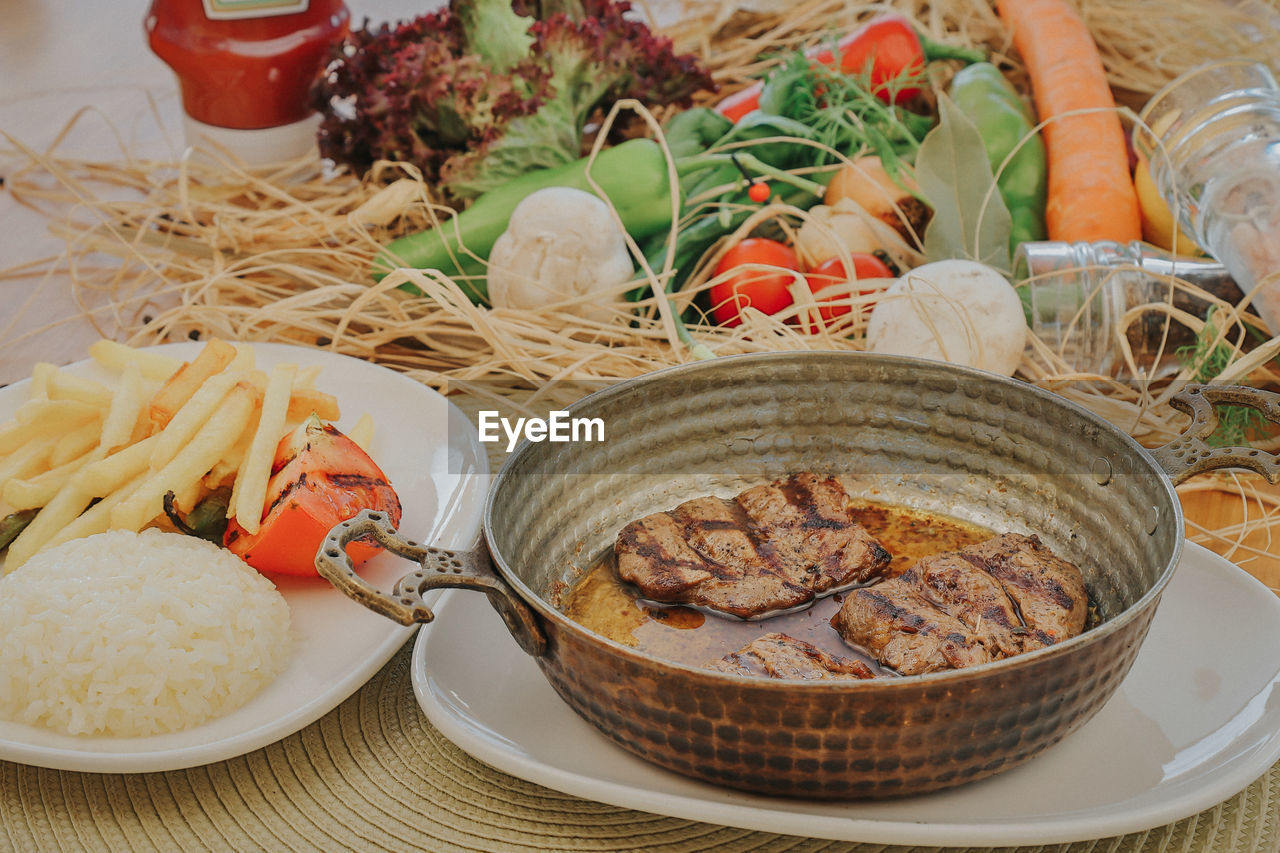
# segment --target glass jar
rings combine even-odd
[[[1146,243],[1086,242],[1074,243],[1049,241],[1023,243],[1014,257],[1015,281],[1021,285],[1029,328],[1074,371],[1118,378],[1153,379],[1171,375],[1183,367],[1176,357],[1179,348],[1193,344],[1195,337],[1189,329],[1157,310],[1141,311],[1126,319],[1126,315],[1143,306],[1164,303],[1194,316],[1204,316],[1212,303],[1175,284],[1174,279],[1190,284],[1225,302],[1235,305],[1244,295],[1222,264],[1208,259],[1177,257]],[[1130,368],[1125,355],[1125,343],[1133,357],[1135,371]]]
[[[1241,60],[1211,62],[1184,73],[1155,94],[1143,109],[1134,133],[1135,148],[1147,158],[1154,182],[1187,233],[1223,264],[1244,292],[1252,294],[1252,303],[1273,334],[1280,334],[1280,87],[1266,66]]]
[[[204,138],[227,147],[250,163],[290,159],[306,152],[315,142],[316,121],[309,104],[309,92],[326,60],[332,45],[343,38],[349,29],[349,13],[342,0],[153,0],[144,24],[152,50],[173,69],[180,86],[188,143],[196,144]]]

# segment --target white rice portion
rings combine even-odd
[[[287,603],[271,582],[230,552],[193,537],[151,529],[138,533],[116,530],[64,543],[38,554],[0,580],[0,717],[75,735],[145,736],[193,727],[238,708],[286,668],[291,654],[290,614]]]

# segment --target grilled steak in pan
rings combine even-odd
[[[421,595],[442,586],[484,591],[522,649],[532,655],[564,701],[618,746],[677,773],[738,789],[794,797],[859,798],[917,795],[989,776],[1029,760],[1082,725],[1108,700],[1130,668],[1181,552],[1183,521],[1173,482],[1214,467],[1247,467],[1277,480],[1280,459],[1257,450],[1209,447],[1202,439],[1214,426],[1213,403],[1249,404],[1280,423],[1280,397],[1246,388],[1191,388],[1175,403],[1194,418],[1188,432],[1168,446],[1147,452],[1121,430],[1065,399],[1015,380],[935,362],[860,353],[777,353],[724,358],[659,371],[597,392],[571,407],[570,415],[603,419],[606,440],[589,444],[526,443],[517,448],[495,478],[487,497],[482,548],[454,553],[403,541],[374,513],[337,525],[316,559],[321,574],[366,606],[404,623],[435,618]],[[1029,633],[1016,632],[1009,613],[982,648],[1024,645],[1016,655],[905,677],[775,679],[664,660],[598,635],[566,617],[555,602],[630,524],[708,494],[726,499],[798,472],[839,477],[849,494],[960,518],[1002,535],[991,544],[962,548],[959,557],[999,580]],[[933,603],[949,576],[967,589],[948,606],[949,616],[976,638],[970,610],[995,593],[951,558],[916,567],[913,591]],[[373,588],[352,571],[342,544],[367,535],[420,565],[388,594]],[[1064,640],[1058,634],[1079,619],[1080,590],[1057,578],[1048,553],[1079,567],[1099,624]],[[763,661],[781,650],[792,662],[809,654],[771,644],[742,652]]]

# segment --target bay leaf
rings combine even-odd
[[[1009,243],[1012,223],[1010,214],[999,192],[980,133],[972,121],[944,94],[939,94],[939,123],[923,140],[915,159],[915,176],[921,193],[934,210],[925,234],[924,251],[928,261],[962,258],[978,261],[1006,273],[1010,271]]]

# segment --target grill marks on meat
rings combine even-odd
[[[836,480],[805,472],[744,491],[732,499],[706,497],[689,500],[672,510],[647,516],[628,525],[619,533],[615,547],[619,576],[654,601],[692,605],[746,619],[799,607],[822,595],[879,576],[891,557],[854,518],[849,509],[849,497]]]
[[[815,593],[871,579],[886,567],[891,557],[854,518],[849,509],[851,499],[837,480],[809,474],[799,474],[767,485],[749,488],[735,499],[758,529],[765,532],[772,554],[768,556],[786,575]]]
[[[914,568],[929,596],[981,637],[997,656],[1009,656],[1051,644],[1052,639],[1024,626],[1017,607],[1001,583],[980,565],[970,562],[962,552],[948,552],[919,560]]]
[[[794,680],[867,679],[876,677],[869,667],[861,661],[827,653],[813,645],[785,634],[775,632],[760,637],[741,649],[707,665],[708,669],[734,674]]]
[[[1088,598],[1080,569],[1056,556],[1034,536],[1006,534],[965,548],[920,559],[907,573],[883,583],[852,591],[831,624],[848,643],[863,647],[879,661],[905,675],[969,666],[1040,648],[1077,635],[1084,629]]]
[[[1048,644],[1075,636],[1083,630],[1087,615],[1087,595],[1082,574],[1076,566],[1056,556],[1035,537],[1006,534],[966,548],[962,551],[975,565],[986,570],[1001,583],[1019,609],[1027,627],[1040,633]]]
[[[913,675],[989,662],[992,657],[983,640],[959,619],[936,604],[926,592],[914,568],[897,577],[879,584],[853,591],[832,620],[832,625],[845,640],[865,648],[880,662],[904,675]]]

